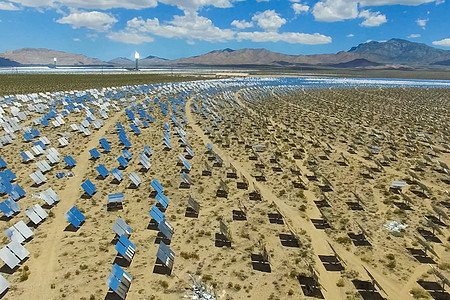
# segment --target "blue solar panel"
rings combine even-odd
[[[4,202],[13,212],[17,212],[20,211],[20,207],[19,206],[15,201],[10,198],[7,198]]]
[[[94,185],[90,180],[86,180],[81,186],[88,194],[92,196],[95,193],[96,189]]]
[[[23,136],[26,141],[30,141],[34,139],[33,135],[29,133],[24,134]]]
[[[185,160],[184,162],[183,160],[183,164],[187,170],[191,170],[191,167],[189,163]]]
[[[117,193],[115,194],[109,194],[108,197],[108,203],[119,202],[125,201],[124,200],[124,194],[122,193]]]
[[[159,194],[158,192],[155,198],[163,207],[167,208],[167,207],[169,203],[169,201],[167,197],[161,192]]]
[[[163,189],[163,186],[155,179],[153,179],[151,183],[151,185],[158,193],[162,193]]]
[[[126,252],[127,254],[127,249],[124,245],[119,242],[117,242],[117,244],[115,246],[116,251],[120,254],[120,255],[125,256]]]
[[[40,136],[40,132],[36,129],[31,129],[31,134],[35,137],[36,137]]]
[[[67,156],[63,159],[69,167],[72,167],[76,165],[76,161],[70,156]]]
[[[123,244],[124,246],[128,248],[130,247],[135,250],[136,248],[136,246],[125,236],[127,235],[121,235],[119,239],[119,243]]]
[[[29,158],[28,156],[25,152],[21,152],[23,153],[20,153],[21,157],[26,161],[30,160],[30,156]]]
[[[121,181],[123,177],[123,175],[121,171],[117,168],[116,168],[112,170],[111,169],[111,174],[119,181]]]
[[[138,127],[133,124],[130,125],[130,126],[133,131],[138,135],[142,132],[137,128]]]
[[[7,169],[2,172],[0,172],[0,177],[5,181],[10,182],[16,179],[18,177],[9,169]]]
[[[34,145],[37,146],[39,146],[37,145],[41,146],[42,149],[45,149],[46,148],[45,144],[41,141],[37,141],[39,142],[34,142]]]
[[[164,127],[168,132],[170,129],[170,128],[168,124],[166,123],[165,122]]]
[[[158,224],[165,219],[165,215],[154,205],[151,210],[150,213],[150,215]]]
[[[148,154],[150,157],[152,154],[152,152],[149,146],[144,146],[144,152]]]
[[[10,193],[9,191],[9,194],[13,200],[17,200],[25,196],[26,194],[26,193],[19,184],[15,184],[11,186],[13,187],[12,188]]]
[[[170,240],[171,240],[173,233],[173,231],[171,227],[169,227],[168,223],[164,220],[158,224],[158,228],[162,234]]]
[[[148,122],[144,121],[142,121],[142,124],[144,128],[147,128],[149,126]]]
[[[109,144],[106,139],[103,138],[99,140],[101,145],[102,146],[104,150],[109,152],[111,150],[111,146]]]
[[[89,152],[94,159],[96,159],[100,157],[100,155],[99,151],[95,148],[93,150],[92,148]]]
[[[85,217],[74,205],[65,215],[67,219],[74,227],[78,228],[85,219]]]
[[[132,155],[128,149],[126,149],[122,151],[123,155],[127,160],[131,160],[132,159]]]
[[[97,167],[96,168],[97,171],[100,175],[101,176],[105,178],[109,173],[109,172],[106,167],[102,164]]]
[[[123,156],[119,156],[117,159],[117,160],[122,166],[123,167],[127,167],[128,163],[128,162]]]
[[[0,209],[5,216],[8,217],[12,216],[14,214],[13,210],[9,207],[8,206],[5,202],[0,202]]]

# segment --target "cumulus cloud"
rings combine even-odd
[[[138,9],[153,7],[157,6],[158,0],[133,0],[129,1],[115,0],[9,0],[12,2],[20,4],[24,6],[31,7],[51,7],[66,6],[71,8],[98,9],[104,10],[109,9],[115,8]]]
[[[372,6],[393,5],[402,5],[415,6],[420,5],[426,3],[436,2],[436,4],[438,4],[443,0],[362,0],[358,2],[360,2],[361,6]]]
[[[351,33],[346,36],[347,37],[354,37],[354,34],[351,34]]]
[[[330,22],[342,21],[348,19],[355,19],[358,15],[358,4],[356,1],[340,0],[323,0],[325,1],[320,1],[315,4],[312,11],[315,19],[319,21]]]
[[[231,25],[239,29],[244,29],[253,27],[253,23],[252,22],[248,22],[244,20],[236,20],[232,21]]]
[[[406,38],[417,38],[421,37],[421,34],[411,34]]]
[[[286,23],[286,19],[283,18],[273,10],[267,10],[265,11],[256,13],[252,18],[253,21],[257,23],[257,25],[265,31],[267,31],[276,32],[280,27]]]
[[[287,32],[281,33],[270,31],[266,31],[264,32],[240,32],[237,34],[238,40],[250,40],[254,42],[277,42],[282,41],[287,42],[293,44],[307,44],[311,45],[332,43],[332,38],[318,33],[310,34],[291,32]]]
[[[450,47],[450,38],[446,38],[444,39],[443,39],[439,41],[433,41],[432,44],[435,45],[441,46]]]
[[[0,10],[11,10],[9,11],[15,10],[19,10],[19,7],[15,6],[13,3],[7,2],[0,2]]]
[[[428,18],[426,19],[417,19],[416,22],[419,26],[421,26],[424,31],[426,29],[426,25],[429,20]]]
[[[98,31],[105,31],[109,30],[114,23],[118,22],[118,20],[112,16],[108,14],[96,11],[85,12],[83,11],[76,11],[62,18],[55,21],[61,24],[70,24],[73,28],[77,28],[84,27]]]
[[[293,11],[294,9],[295,14],[299,14],[308,12],[310,7],[307,5],[302,4],[298,3],[293,3],[292,6]]]
[[[133,39],[134,43],[145,42],[149,41],[145,37],[151,38],[149,34],[170,38],[180,38],[185,39],[192,43],[195,40],[199,40],[211,42],[221,42],[233,39],[235,36],[235,32],[229,29],[221,29],[215,26],[210,19],[200,16],[195,12],[191,12],[185,11],[185,15],[181,16],[174,16],[174,19],[163,24],[160,23],[158,18],[149,19],[135,18],[128,21],[125,29],[118,33],[108,34],[108,38],[116,41],[125,40],[123,37],[128,37]]]
[[[360,25],[364,27],[375,27],[387,22],[386,16],[382,14],[379,12],[372,12],[368,10],[364,10],[359,13],[358,17],[363,18],[365,18],[365,22],[364,20]]]

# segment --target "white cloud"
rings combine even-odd
[[[139,9],[149,8],[157,6],[158,2],[170,5],[176,6],[183,10],[196,10],[202,7],[207,6],[219,7],[220,8],[231,7],[233,2],[242,0],[130,0],[126,1],[122,0],[9,0],[12,2],[22,4],[23,6],[34,7],[51,7],[66,6],[71,8],[98,9],[102,9],[102,10],[114,8]]]
[[[195,12],[191,12],[185,11],[185,16],[174,16],[174,20],[161,25],[158,18],[144,20],[141,18],[134,18],[128,21],[125,30],[118,33],[107,34],[109,35],[107,37],[116,41],[126,40],[128,38],[136,43],[140,41],[144,42],[149,41],[145,38],[151,38],[149,34],[170,38],[182,38],[192,43],[195,40],[199,40],[211,42],[221,42],[234,39],[235,35],[235,32],[229,29],[221,29],[215,26],[210,19],[200,16]]]
[[[352,33],[349,34],[345,37],[350,37],[348,38],[353,37],[354,37],[354,34],[350,34]]]
[[[136,33],[120,31],[118,32],[112,32],[107,34],[107,38],[108,38],[113,41],[129,44],[141,44],[147,42],[153,42],[153,38],[147,35]]]
[[[308,12],[310,7],[308,5],[304,5],[299,3],[293,3],[292,5],[293,11],[294,9],[295,14],[300,14],[306,12]]]
[[[384,15],[379,12],[372,12],[368,10],[364,10],[359,13],[358,17],[363,18],[365,18],[365,22],[364,20],[360,25],[364,27],[375,27],[387,22],[386,15]]]
[[[244,20],[235,20],[233,21],[232,21],[231,25],[234,26],[239,29],[244,29],[253,27],[253,23],[252,22],[248,22]]]
[[[0,10],[11,10],[9,11],[15,10],[19,10],[19,8],[12,3],[8,2],[0,2]]]
[[[421,34],[411,34],[406,38],[417,38],[421,37]]]
[[[77,28],[84,27],[98,31],[105,31],[109,30],[114,23],[118,22],[118,20],[112,16],[108,14],[96,11],[87,12],[81,11],[76,11],[56,21],[57,22],[63,24],[70,24],[73,28]]]
[[[183,10],[189,10],[193,11],[197,10],[202,7],[207,6],[212,6],[220,8],[223,8],[232,7],[232,5],[231,1],[227,0],[159,0],[160,3],[176,6]]]
[[[428,18],[426,19],[417,19],[416,22],[419,26],[421,26],[424,31],[426,26],[426,25],[429,20]]]
[[[258,2],[268,2],[271,0],[255,0]]]
[[[432,44],[435,45],[441,46],[450,47],[450,38],[446,38],[444,39],[443,39],[439,41],[433,41]]]
[[[78,42],[81,40],[78,38],[74,38],[73,41]]]
[[[363,6],[372,6],[393,5],[402,5],[415,6],[420,5],[426,3],[436,2],[436,4],[438,4],[443,0],[362,0],[358,2]]]
[[[257,23],[257,25],[265,31],[267,31],[276,32],[280,27],[286,23],[286,19],[283,18],[273,10],[267,10],[265,11],[256,13],[252,18],[253,21]]]
[[[240,32],[237,34],[238,40],[250,40],[254,42],[277,42],[282,41],[287,42],[293,44],[307,44],[311,45],[320,44],[327,44],[332,42],[332,38],[318,33],[310,34],[291,32],[287,32],[281,33],[270,31],[269,32],[265,31],[266,32]]]
[[[340,21],[348,19],[355,19],[358,15],[358,2],[351,0],[324,0],[316,3],[313,8],[312,12],[316,20],[320,21],[329,22],[333,22]]]

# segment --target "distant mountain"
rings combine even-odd
[[[57,65],[80,66],[107,65],[106,63],[98,59],[94,58],[90,58],[84,55],[78,54],[69,53],[60,51],[52,50],[41,48],[22,48],[24,49],[12,50],[8,50],[0,54],[0,58],[8,59],[14,61],[23,65],[52,65],[55,57],[57,58]]]
[[[302,55],[289,55],[270,51],[266,49],[241,49],[235,50],[228,48],[220,50],[215,50],[201,55],[170,60],[150,55],[139,61],[139,67],[150,67],[159,66],[172,67],[195,66],[240,66],[255,67],[262,66],[282,68],[298,67],[343,68],[416,68],[424,67],[445,68],[450,65],[450,50],[442,50],[422,44],[399,39],[393,39],[383,42],[367,42],[352,48],[348,51],[342,51],[332,54]],[[0,54],[0,66],[37,65],[52,65],[54,57],[57,57],[57,65],[90,66],[95,65],[99,66],[108,65],[119,67],[135,68],[135,60],[122,57],[116,58],[107,62],[81,55],[46,49],[25,48],[17,50],[9,50]]]
[[[338,68],[358,68],[377,67],[383,64],[370,61],[366,59],[356,59],[348,62],[342,63],[341,63],[333,65],[331,66]]]
[[[14,67],[21,66],[21,64],[15,61],[14,61],[0,57],[0,67]]]
[[[400,39],[392,39],[385,42],[375,42],[373,41],[361,44],[356,47],[351,48],[348,52],[356,53],[370,60],[377,62],[416,65],[425,65],[450,59],[450,50],[443,50],[428,46],[424,44],[412,42]]]
[[[108,61],[109,64],[121,66],[131,65],[135,63],[131,60],[127,58],[123,57],[119,57]]]

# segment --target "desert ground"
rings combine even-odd
[[[144,90],[136,86],[54,94],[0,98],[0,125],[13,121],[12,106],[27,114],[11,143],[1,145],[0,156],[10,170],[18,177],[11,183],[20,185],[27,194],[16,202],[22,209],[12,216],[0,218],[1,231],[5,230],[22,220],[32,229],[34,236],[22,243],[31,254],[16,267],[11,269],[5,264],[0,270],[2,276],[11,282],[2,299],[121,299],[105,284],[115,262],[133,278],[125,299],[449,299],[449,287],[442,278],[450,278],[450,195],[448,191],[450,182],[450,88],[305,88],[280,85],[264,86],[244,81],[217,80],[179,83],[156,84]],[[162,275],[155,267],[156,256],[161,238],[149,212],[157,202],[151,182],[155,179],[160,182],[169,201],[164,219],[175,229],[168,247],[175,253],[173,268]],[[46,159],[45,153],[26,163],[19,153],[32,150],[33,142],[45,136],[59,153],[60,161],[44,174],[48,180],[37,186],[29,175],[38,170],[35,163]],[[129,239],[137,248],[131,262],[126,262],[115,249],[118,238],[111,227],[120,216],[132,229]],[[95,169],[102,164],[110,171],[121,166],[117,160],[127,148],[133,155],[126,168],[120,168],[125,177],[119,182],[110,174],[104,179]],[[37,203],[50,215],[38,225],[32,223],[24,211]],[[65,215],[75,205],[87,218],[78,228],[71,228]],[[65,123],[57,127],[41,125],[39,120],[53,108]],[[39,194],[51,187],[61,199],[53,206],[46,206]],[[107,209],[108,194],[123,193],[125,201],[115,209]],[[152,149],[148,171],[140,164],[139,155],[146,145]],[[198,215],[193,217],[186,213],[190,196],[200,204]],[[22,136],[28,127],[38,129],[41,135],[28,143]],[[80,125],[89,115],[92,121],[87,125],[90,135],[71,129],[71,124]],[[126,148],[119,139],[117,123],[121,123],[132,146]],[[80,186],[88,179],[97,187],[94,195],[88,196]],[[393,233],[384,226],[394,221],[408,226]],[[137,187],[133,186],[127,175],[137,173],[143,182]],[[206,287],[203,298],[194,295],[193,285]],[[62,159],[70,154],[77,164],[70,169]],[[111,151],[104,151],[98,141],[104,137],[111,146]],[[31,110],[30,106],[46,105],[44,114]],[[180,152],[192,168],[189,172],[179,159]],[[164,130],[170,135],[171,150],[164,143]],[[89,152],[93,148],[99,149],[100,157],[94,160]],[[70,143],[63,148],[57,141],[65,135]],[[92,117],[103,122],[102,128],[94,129]],[[73,173],[72,177],[56,178],[59,172]],[[63,113],[71,102],[80,108]],[[393,181],[405,182],[404,188],[393,187]],[[4,234],[1,247],[6,246],[11,240]],[[138,124],[139,135],[130,128],[130,124]],[[191,178],[190,184],[181,177],[183,171]],[[220,223],[227,226],[228,232],[221,231]],[[3,125],[0,136],[8,135]],[[3,202],[9,195],[0,193]],[[107,117],[99,115],[101,110],[107,113]],[[189,157],[187,147],[195,154]]]

